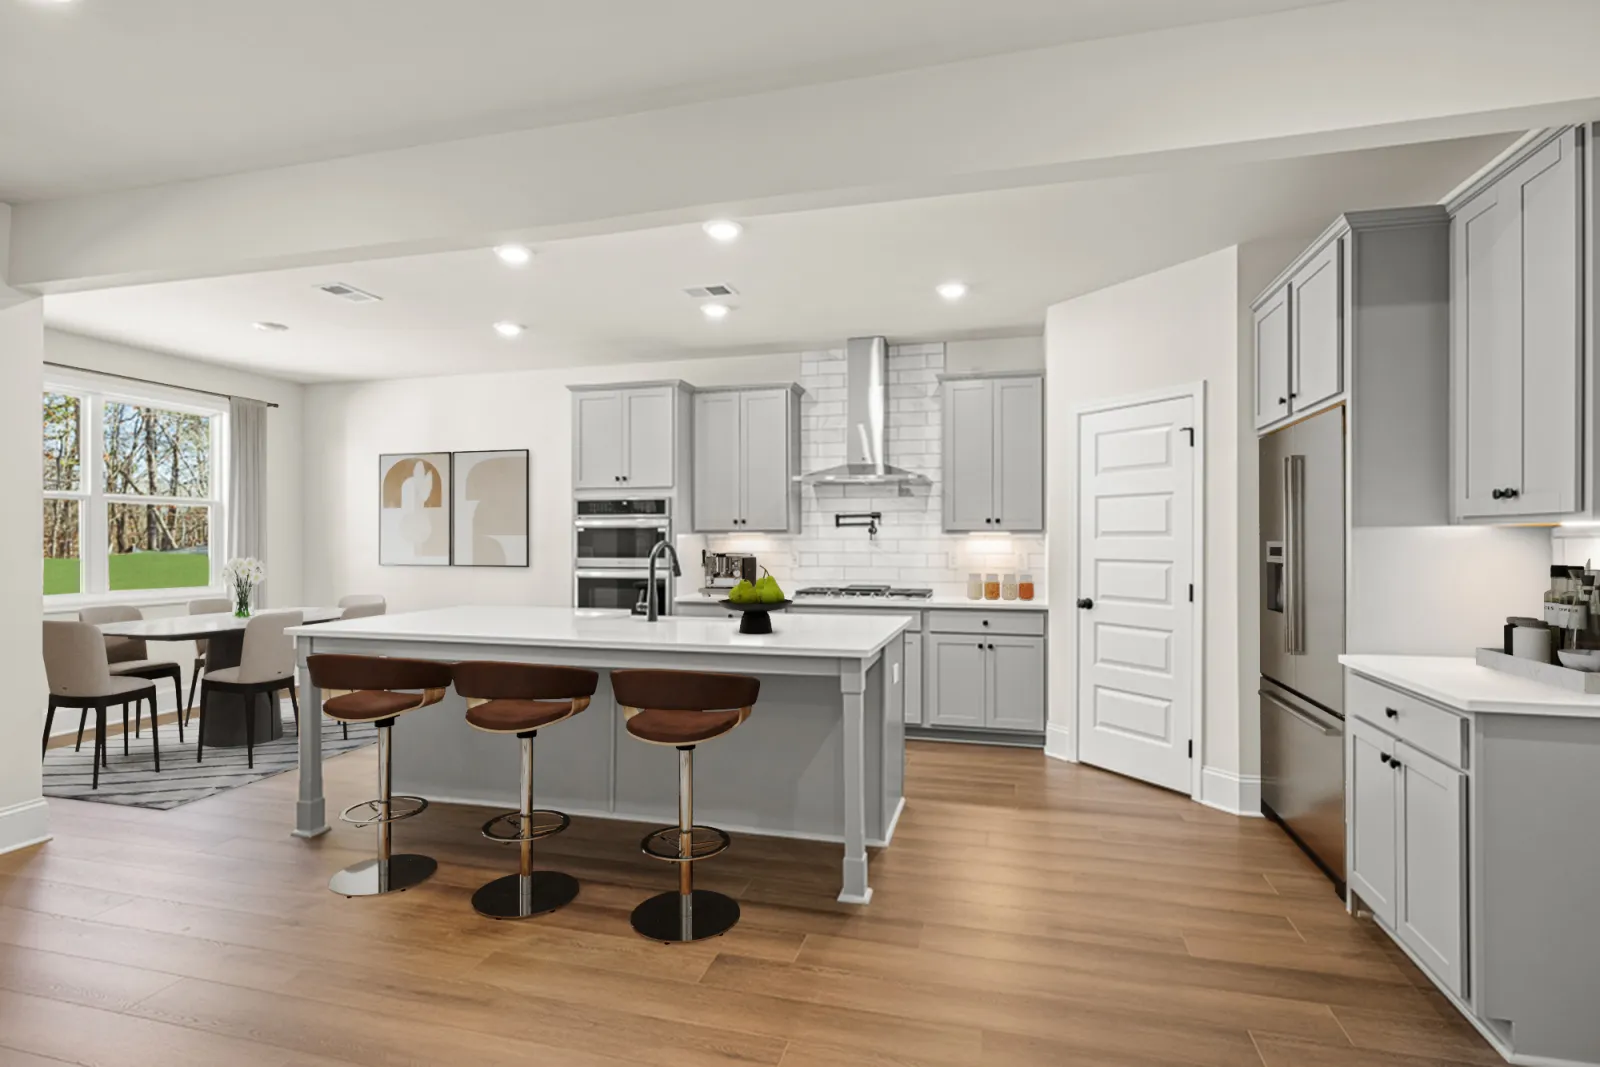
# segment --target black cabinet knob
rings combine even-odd
[[[1277,399],[1280,406],[1286,406],[1288,403],[1288,399],[1285,397],[1281,397]]]
[[[1519,495],[1519,491],[1514,488],[1507,488],[1502,491],[1504,499],[1516,499]]]
[[[981,623],[984,627],[988,627],[990,624],[989,620],[986,619],[981,621]]]
[[[1385,712],[1386,716],[1391,719],[1397,719],[1399,712],[1395,709],[1386,707]]]
[[[1492,490],[1491,496],[1493,500],[1498,500],[1502,499],[1504,495],[1503,490],[1496,488]]]
[[[1396,759],[1391,758],[1389,762],[1393,770],[1398,771],[1403,769],[1401,762]]]
[[[1090,598],[1081,598],[1076,601],[1076,605],[1079,609],[1088,610],[1093,608],[1094,604],[1093,600]]]
[[[1391,762],[1391,758],[1388,754],[1384,753],[1380,753],[1380,759],[1384,764],[1388,764]]]

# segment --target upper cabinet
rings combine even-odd
[[[1585,381],[1593,382],[1592,356],[1584,336],[1584,264],[1593,254],[1592,231],[1586,233],[1583,205],[1589,151],[1587,129],[1571,127],[1540,137],[1452,203],[1452,500],[1455,517],[1464,520],[1558,519],[1595,512],[1593,484],[1587,484],[1584,457],[1595,455],[1594,434],[1585,430]]]
[[[943,433],[943,529],[948,532],[1000,531],[1032,532],[1044,529],[1043,379],[1038,374],[947,377],[942,383]]]
[[[676,488],[680,463],[685,460],[689,393],[681,382],[595,387],[573,387],[574,452],[573,471],[575,490],[634,490],[667,491]]]
[[[694,398],[693,528],[697,532],[798,532],[799,524],[799,423],[799,386],[766,387],[699,391]]]
[[[1345,355],[1344,256],[1347,233],[1331,233],[1300,260],[1291,273],[1257,302],[1253,311],[1256,358],[1255,426],[1261,429],[1328,404],[1343,394]]]

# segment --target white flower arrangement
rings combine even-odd
[[[253,588],[265,580],[265,568],[262,562],[252,557],[236,557],[228,560],[223,569],[223,580],[232,588],[235,605],[235,615],[239,617],[247,617],[250,613],[251,600]]]

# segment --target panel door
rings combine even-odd
[[[623,393],[626,468],[623,472],[623,484],[629,489],[671,489],[673,484],[674,460],[674,389],[669,386],[630,390]]]
[[[1398,874],[1396,886],[1395,927],[1401,940],[1454,993],[1465,995],[1464,937],[1466,872],[1464,863],[1466,776],[1403,742],[1394,743],[1391,773],[1398,784]]]
[[[1518,305],[1514,295],[1517,285],[1516,212],[1514,202],[1502,196],[1503,184],[1481,192],[1452,219],[1452,401],[1454,428],[1453,453],[1456,513],[1464,518],[1497,516],[1505,507],[1497,495],[1517,478],[1521,468],[1522,433],[1521,420],[1523,376],[1516,342]]]
[[[623,472],[624,435],[622,393],[614,391],[601,392],[580,392],[574,394],[575,454],[574,487],[578,489],[616,488],[620,486]]]
[[[1397,776],[1391,765],[1395,741],[1359,719],[1346,720],[1351,743],[1349,770],[1351,815],[1348,884],[1385,926],[1395,929],[1397,873]]]
[[[791,484],[789,459],[791,438],[789,391],[783,389],[746,391],[739,394],[741,407],[740,480],[741,502],[739,529],[784,532],[790,527]]]
[[[1030,532],[1044,529],[1044,489],[1043,382],[1041,378],[996,378],[993,383],[995,435],[994,508],[995,526],[1008,532]]]
[[[994,487],[995,443],[993,382],[988,380],[957,380],[944,383],[943,437],[944,493],[944,529],[951,532],[965,532],[997,529]]]
[[[1191,759],[1194,614],[1188,591],[1194,576],[1194,453],[1181,429],[1193,425],[1193,397],[1183,397],[1102,411],[1085,416],[1079,424],[1078,547],[1078,711],[1081,760],[1187,794],[1191,789]]]
[[[1332,242],[1297,272],[1290,281],[1290,319],[1292,332],[1289,389],[1290,411],[1297,412],[1307,410],[1336,396],[1343,388],[1344,323],[1343,318],[1343,256],[1344,242],[1342,238]]]
[[[905,677],[904,694],[904,721],[907,725],[920,726],[924,723],[923,691],[924,651],[923,636],[920,632],[907,631],[905,635],[904,672]]]
[[[1256,427],[1261,428],[1289,416],[1290,326],[1290,308],[1289,291],[1286,286],[1267,300],[1254,314],[1254,344],[1256,356],[1256,371],[1254,417]]]
[[[973,635],[931,634],[925,642],[926,680],[924,702],[927,725],[978,729],[985,725],[987,641]]]
[[[1045,729],[1045,644],[1044,638],[995,635],[988,639],[988,693],[986,725],[994,729],[1041,732]]]
[[[741,465],[740,394],[733,392],[698,393],[694,398],[693,521],[697,532],[723,532],[737,529],[740,515]]]

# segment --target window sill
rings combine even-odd
[[[223,587],[199,587],[180,589],[134,590],[89,594],[85,593],[44,595],[42,599],[44,614],[69,614],[84,608],[119,605],[146,607],[186,605],[190,600],[230,596],[229,591]]]

